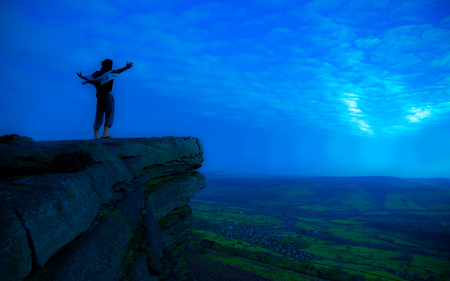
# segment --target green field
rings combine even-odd
[[[226,187],[218,180],[205,189],[204,194],[194,197],[191,203],[196,224],[207,228],[194,231],[203,238],[214,241],[222,245],[252,252],[264,252],[274,256],[287,257],[293,262],[301,262],[323,268],[322,271],[315,268],[310,274],[317,274],[325,270],[338,271],[342,276],[361,275],[366,279],[401,280],[415,276],[425,279],[432,278],[450,281],[450,274],[447,270],[450,266],[450,245],[443,243],[450,235],[450,206],[446,202],[450,202],[450,180],[447,188],[440,183],[425,184],[421,181],[386,179],[391,189],[382,189],[370,182],[365,188],[360,178],[349,180],[357,183],[343,184],[343,179],[330,180],[338,186],[335,190],[331,189],[332,184],[321,178],[315,181],[311,179],[301,179],[296,186],[293,179],[277,181],[272,179],[263,181],[258,179],[228,180]],[[385,179],[374,179],[381,185]]]
[[[222,245],[227,246],[233,247],[239,249],[245,249],[249,251],[256,252],[260,251],[265,252],[270,252],[272,251],[266,249],[266,248],[255,245],[252,244],[244,241],[228,238],[217,234],[205,231],[196,231],[200,236],[200,237],[208,239],[212,241],[214,241]],[[278,255],[280,254],[275,254]]]
[[[248,275],[250,272],[252,280],[266,280],[289,281],[317,280],[307,275],[301,274],[277,267],[271,266],[263,263],[257,262],[243,258],[227,255],[216,251],[208,250],[201,254],[195,253],[195,246],[191,246],[191,251],[189,257],[191,269],[192,268],[202,273],[200,274],[209,276],[209,281],[213,273],[217,279],[224,280],[247,280]]]
[[[220,257],[209,255],[208,257],[214,260],[220,261],[225,264],[234,266],[240,269],[254,273],[271,280],[282,281],[296,280],[300,281],[305,280],[310,280],[305,278],[304,278],[295,273],[286,270],[282,270],[282,271],[277,268],[267,268],[267,266],[263,266],[259,264],[241,259],[237,259],[233,257]]]
[[[247,215],[236,213],[232,214],[218,211],[220,212],[209,213],[207,212],[200,212],[195,214],[198,219],[219,221],[232,222],[238,224],[244,223],[254,225],[262,224],[279,225],[284,223],[280,220],[273,217],[260,215]]]

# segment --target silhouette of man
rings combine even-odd
[[[101,138],[115,138],[109,135],[109,129],[111,128],[114,118],[114,99],[112,90],[114,78],[124,71],[129,69],[134,66],[132,62],[127,62],[125,67],[112,71],[113,61],[109,59],[105,59],[102,63],[102,67],[101,70],[95,72],[89,76],[83,76],[80,71],[77,75],[84,80],[83,84],[89,83],[95,86],[96,90],[97,103],[94,127],[94,139],[99,139],[99,130],[103,122],[103,115],[105,115],[105,119],[104,130]]]

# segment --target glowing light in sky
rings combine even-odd
[[[413,114],[407,116],[407,119],[411,122],[418,122],[423,119],[428,117],[432,114],[431,113],[430,109],[425,108],[427,109],[416,108],[414,107],[409,110],[409,112]]]
[[[368,125],[364,119],[363,119],[365,115],[361,112],[363,111],[358,108],[357,100],[358,102],[358,96],[354,94],[349,93],[345,93],[346,98],[343,98],[344,103],[348,106],[348,110],[350,111],[349,115],[351,116],[351,122],[355,123],[359,128],[362,131],[370,135],[373,135],[374,133],[369,124]]]

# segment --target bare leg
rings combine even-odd
[[[104,131],[102,137],[103,138],[115,138],[111,136],[109,136],[108,132],[110,127],[106,126],[104,126]]]
[[[99,130],[94,130],[94,135],[95,135],[94,139],[98,139],[99,137]]]

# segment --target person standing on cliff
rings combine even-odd
[[[89,83],[94,85],[96,89],[97,105],[94,126],[94,131],[95,139],[99,139],[99,130],[103,122],[103,115],[105,115],[105,119],[104,130],[101,138],[115,138],[109,135],[109,130],[112,125],[114,117],[114,99],[112,89],[113,85],[113,81],[120,73],[133,67],[133,62],[127,62],[125,67],[116,70],[112,70],[113,65],[113,61],[109,59],[105,59],[102,63],[102,67],[101,70],[95,72],[89,76],[83,76],[80,71],[77,75],[84,80],[83,84]]]

